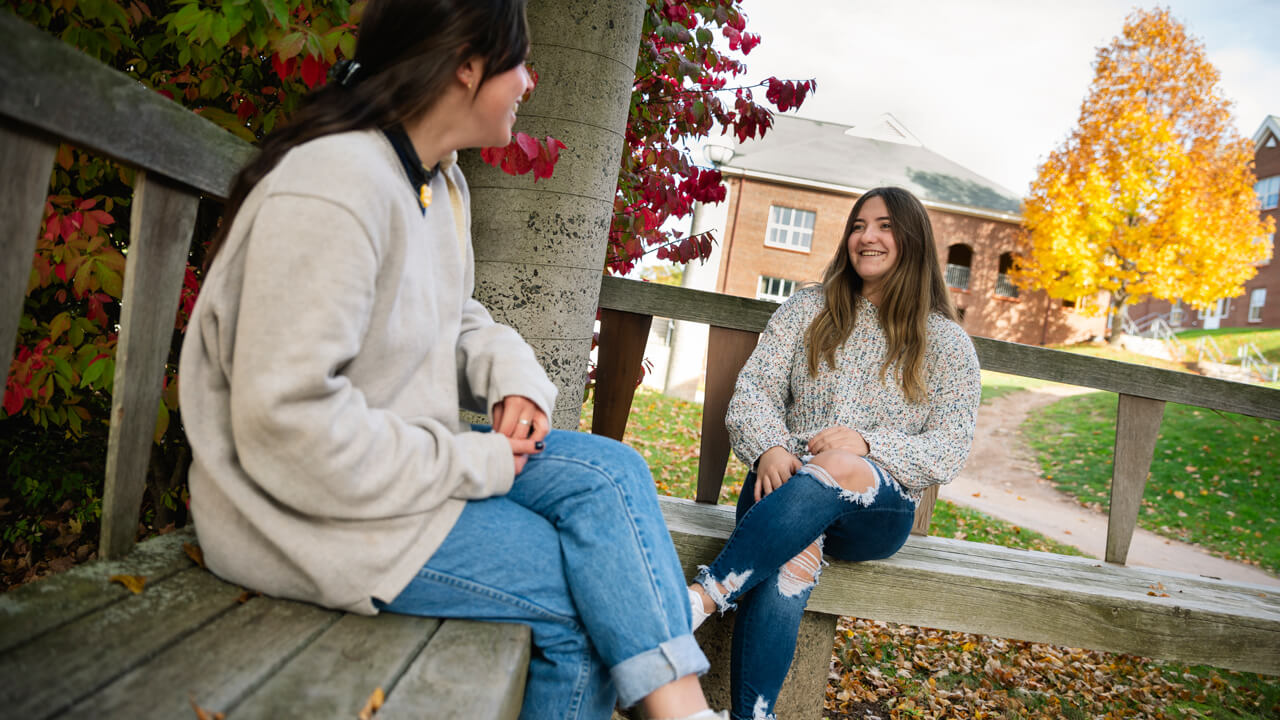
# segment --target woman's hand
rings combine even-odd
[[[774,446],[761,455],[757,462],[754,496],[757,502],[789,480],[803,466],[798,458],[780,446]]]
[[[869,452],[869,447],[864,437],[858,431],[842,426],[832,426],[816,434],[808,443],[808,449],[811,454],[815,455],[832,450],[846,450],[865,457]]]
[[[529,455],[539,452],[543,449],[543,440],[549,432],[549,422],[545,414],[532,400],[524,396],[512,395],[504,398],[494,405],[491,413],[494,431],[507,437],[513,454],[514,474],[518,475],[523,469]]]
[[[532,400],[524,396],[510,395],[495,403],[492,409],[493,430],[509,438],[542,441],[550,430],[548,418]]]

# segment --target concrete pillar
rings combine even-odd
[[[671,346],[664,390],[665,395],[693,402],[704,371],[709,329],[707,325],[684,321],[675,321],[673,325]],[[695,203],[691,225],[691,235],[712,230],[717,241],[710,256],[705,262],[694,261],[685,265],[682,287],[715,292],[728,218],[728,200],[714,204]]]
[[[551,421],[556,428],[577,428],[588,368],[587,364],[620,162],[645,6],[644,0],[530,0],[528,11],[532,42],[531,59],[541,79],[530,101],[522,105],[516,129],[541,139],[549,135],[566,143],[552,177],[534,182],[532,176],[509,176],[482,163],[477,150],[462,154],[461,163],[471,187],[476,273],[476,296],[500,322],[513,326],[531,344],[560,393]]]

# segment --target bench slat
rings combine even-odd
[[[240,588],[221,582],[204,570],[193,567],[159,583],[148,583],[143,592],[63,626],[18,649],[0,657],[0,677],[18,678],[22,681],[0,683],[0,719],[29,720],[51,718],[235,604]]]
[[[522,625],[449,620],[435,634],[388,697],[386,703],[377,715],[378,720],[416,720],[428,716],[435,720],[471,720],[475,718],[491,718],[495,720],[514,720],[520,712],[530,654],[529,627]]]
[[[130,592],[121,585],[107,582],[109,577],[119,574],[144,576],[150,586],[194,565],[181,549],[184,542],[195,542],[190,528],[151,539],[137,546],[134,552],[121,560],[99,561],[77,566],[65,572],[27,584],[0,595],[0,652],[4,652],[97,609],[131,596]]]
[[[888,560],[859,563],[834,562],[826,570],[808,605],[813,611],[1018,639],[1140,655],[1280,675],[1280,595],[1274,589],[1143,568],[1118,567],[1090,559],[1018,550],[948,539],[912,537],[901,551]],[[708,563],[721,548],[733,524],[732,508],[701,505],[673,498],[659,498],[684,567]]]
[[[65,717],[74,718],[130,718],[138,720],[166,720],[193,716],[189,697],[206,710],[228,712],[285,662],[337,620],[341,614],[302,603],[266,598],[255,598],[224,614],[172,647],[131,670],[102,690],[80,701]]]
[[[0,235],[0,361],[7,377],[10,367],[41,221],[57,146],[51,141],[21,131],[6,121],[0,121],[0,226],[5,229]]]
[[[121,557],[133,547],[164,378],[164,367],[172,339],[174,322],[199,201],[193,192],[152,174],[138,173],[131,212],[132,235],[124,280],[119,342],[117,346],[99,554],[105,558]]]
[[[345,615],[255,691],[234,713],[235,720],[274,720],[291,717],[318,718],[354,718],[377,687],[390,692],[439,626],[440,620],[384,613],[377,617]]]
[[[601,314],[599,345],[592,425],[592,433],[622,441],[634,395],[634,389],[641,372],[644,351],[653,316],[619,311],[603,310]]]

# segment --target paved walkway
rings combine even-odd
[[[1054,489],[1051,483],[1040,478],[1040,470],[1031,450],[1021,436],[1019,427],[1028,414],[1048,405],[1067,395],[1089,391],[1071,386],[1056,385],[1010,394],[994,400],[980,410],[974,448],[965,469],[954,482],[941,488],[940,497],[1037,532],[1057,541],[1072,545],[1097,558],[1105,555],[1107,515],[1089,510]],[[1128,558],[1128,564],[1198,574],[1236,581],[1280,587],[1280,579],[1256,567],[1216,557],[1195,546],[1168,539],[1139,528],[1135,531]]]

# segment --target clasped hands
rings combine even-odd
[[[543,441],[550,429],[549,421],[545,413],[529,398],[517,395],[509,395],[493,405],[491,413],[493,431],[506,437],[511,447],[516,476],[522,471],[529,455],[539,453],[543,448]]]
[[[761,455],[757,462],[754,496],[757,502],[789,480],[802,466],[799,458],[781,446],[774,446]],[[839,425],[824,429],[813,437],[807,445],[808,452],[814,456],[832,450],[845,450],[864,457],[869,451],[868,443],[859,431]]]

